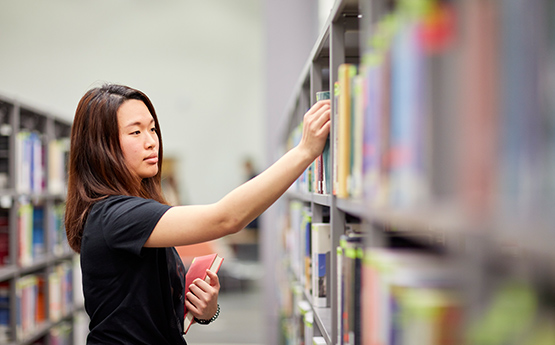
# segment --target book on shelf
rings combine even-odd
[[[67,156],[69,148],[69,140],[65,138],[55,140],[51,140],[48,144],[48,192],[54,194],[60,194],[64,193],[67,176],[66,175]]]
[[[18,240],[19,244],[18,259],[19,265],[24,266],[28,265],[32,263],[32,243],[33,221],[33,205],[29,203],[22,203],[18,210]]]
[[[352,110],[350,156],[350,172],[348,182],[348,191],[350,196],[356,199],[360,199],[363,195],[363,163],[364,123],[364,95],[366,88],[366,82],[363,75],[360,74],[353,77],[352,84]]]
[[[363,344],[405,343],[412,339],[424,344],[459,344],[459,337],[462,324],[462,304],[456,289],[457,283],[451,268],[437,257],[411,249],[365,248],[361,273],[364,292],[361,297],[361,319],[365,326],[362,330]]]
[[[9,231],[9,213],[4,210],[0,210],[0,267],[10,264],[9,259],[10,259],[9,254],[9,240],[10,236]]]
[[[331,194],[331,166],[330,143],[330,138],[328,135],[324,149],[322,153],[317,159],[317,165],[318,167],[316,176],[317,186],[316,192],[322,194]],[[316,93],[316,99],[317,101],[330,99],[330,91],[322,91]]]
[[[44,226],[45,222],[44,217],[44,207],[40,206],[35,206],[33,209],[33,219],[32,242],[32,246],[31,251],[33,260],[43,257],[46,253],[45,233]]]
[[[338,334],[337,344],[361,344],[360,302],[361,294],[361,267],[363,239],[363,234],[360,232],[359,224],[352,224],[348,227],[359,230],[359,231],[349,231],[340,236],[340,245],[337,249],[337,276],[338,284],[337,299]]]
[[[16,282],[16,325],[17,339],[24,339],[39,327],[46,321],[46,315],[45,282],[43,276],[36,274],[31,274],[19,278]]]
[[[224,259],[216,253],[211,254],[195,257],[187,271],[185,279],[185,296],[189,291],[189,287],[195,279],[199,278],[209,283],[210,283],[210,278],[207,274],[206,270],[210,270],[212,272],[217,273],[219,270]],[[194,317],[185,306],[184,313],[184,333],[187,333],[191,325],[194,321]]]
[[[499,14],[496,9],[499,5],[495,2],[476,2],[472,1],[465,5],[465,14],[461,19],[461,25],[466,29],[461,33],[458,71],[460,71],[458,105],[457,103],[459,125],[458,132],[459,136],[457,168],[459,178],[458,189],[459,198],[470,214],[479,216],[491,212],[493,191],[496,187],[496,168],[499,163],[499,157],[497,153],[497,143],[499,139],[499,98],[497,84],[499,77],[500,52],[498,48],[500,43],[499,38]],[[523,80],[518,80],[520,86]],[[484,35],[484,31],[491,34]]]
[[[51,321],[57,321],[72,311],[74,304],[74,298],[73,263],[67,262],[63,262],[63,263],[56,265],[48,275],[49,295],[49,317]]]
[[[328,300],[330,275],[331,235],[331,225],[328,223],[312,223],[312,289],[313,305],[317,307],[329,307]]]
[[[311,342],[313,338],[314,332],[314,315],[312,311],[309,311],[304,314],[304,343],[305,345],[309,345]]]
[[[349,195],[348,188],[348,181],[350,173],[351,161],[351,133],[352,129],[351,125],[352,121],[352,81],[357,72],[357,67],[352,64],[340,64],[338,72],[339,93],[338,100],[338,114],[337,131],[338,139],[336,155],[337,173],[337,197],[346,199]]]
[[[340,91],[340,85],[337,80],[334,84],[332,108],[332,129],[331,127],[333,141],[332,143],[332,150],[333,154],[332,167],[333,174],[332,175],[332,194],[337,195],[338,190],[339,186],[338,171],[338,158],[337,156],[339,144],[339,133],[338,129],[339,117],[339,107],[338,107]]]
[[[311,213],[309,208],[305,207],[303,210],[303,219],[301,225],[301,237],[303,245],[304,253],[303,251],[304,265],[304,287],[306,291],[310,294],[312,293],[312,240],[311,242],[312,234],[312,218]]]
[[[301,225],[303,221],[304,207],[302,202],[293,199],[289,204],[287,225],[285,235],[285,251],[287,255],[287,259],[290,264],[291,270],[295,278],[301,281],[304,267],[302,264],[304,255],[302,243],[303,243],[304,239],[302,235],[302,227]]]
[[[50,247],[48,250],[52,253],[59,256],[66,252],[70,251],[65,232],[65,228],[63,224],[63,220],[65,209],[64,203],[60,203],[48,208],[48,232],[49,230],[48,236],[50,241],[49,243]]]
[[[312,345],[327,345],[325,338],[320,336],[315,336],[317,337],[313,337],[312,341]]]
[[[34,131],[24,130],[16,134],[16,162],[16,166],[15,170],[19,172],[16,175],[16,190],[21,193],[40,193],[44,190],[45,184],[45,160],[46,152],[40,134]]]
[[[393,36],[391,48],[391,109],[390,184],[389,205],[396,207],[410,207],[422,201],[426,192],[425,174],[427,169],[426,162],[425,141],[427,137],[427,131],[425,101],[427,97],[426,60],[419,34],[420,21],[422,16],[417,16],[403,13],[408,19],[398,26]]]
[[[10,286],[8,282],[4,281],[5,282],[0,282],[0,343],[8,343],[10,339],[10,331],[9,333],[10,325]]]
[[[300,299],[297,301],[296,320],[295,330],[293,333],[295,334],[294,339],[295,343],[300,345],[304,345],[306,340],[306,335],[307,327],[305,322],[305,318],[308,313],[312,314],[310,303],[304,299]]]
[[[364,114],[363,127],[362,161],[363,195],[366,200],[375,205],[382,205],[386,202],[385,197],[387,193],[388,163],[387,154],[389,150],[389,100],[390,78],[388,73],[390,64],[388,51],[389,41],[386,28],[386,22],[382,20],[375,24],[373,40],[381,43],[363,56],[360,72],[364,79],[362,95],[362,110]]]
[[[11,132],[11,126],[3,124],[0,124],[0,190],[9,188],[9,158],[10,136],[2,133],[2,127],[7,126],[9,127]]]

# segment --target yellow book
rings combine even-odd
[[[343,64],[339,66],[338,75],[338,79],[340,92],[338,99],[338,125],[337,132],[338,136],[337,165],[337,196],[340,198],[346,198],[349,196],[348,183],[348,178],[350,174],[351,130],[352,105],[351,94],[351,80],[356,74],[356,66],[351,64]]]

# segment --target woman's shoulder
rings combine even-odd
[[[107,226],[111,224],[118,227],[123,227],[132,224],[143,222],[147,220],[161,217],[171,206],[160,203],[152,199],[148,199],[134,196],[116,195],[111,195],[94,204],[87,218],[87,224],[95,226],[99,224],[103,226]]]
[[[161,207],[165,208],[167,205],[162,204],[157,201],[150,199],[135,196],[119,195],[111,195],[97,202],[93,205],[92,212],[118,212],[126,213],[136,208],[153,207]]]

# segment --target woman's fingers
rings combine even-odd
[[[217,275],[217,274],[209,270],[206,270],[207,274],[210,279],[210,285],[217,288],[219,291],[220,287],[219,279]]]
[[[305,115],[305,117],[309,117],[315,114],[319,111],[326,107],[329,107],[331,104],[330,100],[321,100],[316,103],[309,109]]]
[[[314,122],[317,128],[321,129],[331,118],[331,109],[329,105],[326,105],[320,109],[319,110],[316,114],[317,115],[315,118]]]

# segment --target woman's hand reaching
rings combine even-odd
[[[216,314],[218,307],[218,296],[220,288],[219,280],[217,275],[207,269],[207,274],[210,279],[208,283],[201,279],[195,279],[189,287],[189,292],[187,293],[185,303],[187,310],[191,312],[194,317],[203,320],[209,320]]]
[[[319,156],[323,150],[330,131],[331,123],[330,119],[331,113],[331,105],[330,100],[323,100],[314,104],[304,116],[303,123],[303,132],[301,141],[298,148],[303,150],[313,159]]]

